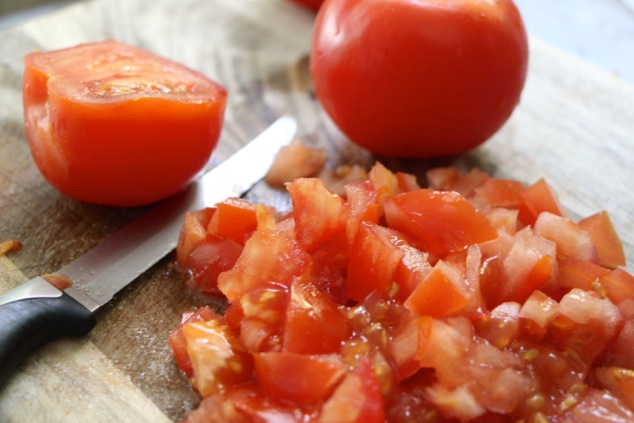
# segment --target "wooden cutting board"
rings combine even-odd
[[[0,292],[35,276],[57,270],[140,213],[142,209],[119,209],[82,204],[59,195],[43,180],[31,161],[22,126],[21,81],[23,55],[35,49],[46,50],[112,38],[148,49],[201,71],[225,85],[230,94],[224,133],[211,165],[219,163],[279,114],[289,114],[299,118],[300,136],[309,143],[329,149],[329,167],[344,163],[370,164],[376,159],[348,142],[329,121],[314,98],[308,71],[308,54],[314,15],[282,0],[95,0],[76,4],[61,11],[0,33],[0,240],[13,239],[23,242],[23,250],[0,258]],[[175,366],[166,339],[184,311],[202,302],[183,290],[184,278],[175,269],[170,255],[123,292],[99,314],[99,325],[86,338],[58,341],[32,355],[0,393],[0,422],[96,421],[153,422],[180,420],[197,404],[198,399]],[[634,202],[630,187],[634,178],[634,87],[532,38],[529,77],[520,106],[503,129],[481,148],[451,161],[463,166],[480,166],[497,176],[518,179],[529,184],[544,176],[553,186],[575,219],[607,208],[624,243],[629,263],[634,259]],[[284,193],[259,184],[248,198],[284,208],[290,206]],[[423,162],[384,160],[385,165],[418,173],[448,161]]]

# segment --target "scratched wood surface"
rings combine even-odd
[[[103,239],[143,210],[92,206],[75,202],[54,191],[41,177],[31,161],[22,126],[21,83],[23,55],[35,49],[45,50],[112,38],[145,48],[201,71],[225,85],[230,96],[222,139],[210,165],[214,166],[246,142],[277,115],[290,114],[299,120],[300,136],[310,144],[326,147],[329,153],[328,166],[349,163],[369,164],[376,159],[348,142],[327,118],[313,96],[308,67],[308,53],[314,15],[282,0],[94,0],[81,3],[0,33],[0,240],[17,239],[23,243],[23,250],[0,258],[0,292],[40,274],[53,272]],[[175,269],[170,255],[126,289],[100,313],[98,326],[84,339],[67,339],[47,346],[28,359],[8,385],[0,391],[0,422],[92,421],[178,421],[199,402],[186,379],[177,371],[165,339],[184,311],[204,302],[183,290],[184,278]],[[552,184],[575,219],[607,208],[625,245],[629,272],[634,258],[634,197],[630,191],[634,175],[634,87],[532,38],[529,77],[520,106],[501,131],[481,148],[450,161],[463,166],[478,165],[500,177],[515,178],[529,184],[543,176]],[[249,195],[252,200],[288,208],[286,195],[260,184]],[[422,174],[425,169],[447,161],[428,162],[383,160],[386,165]]]

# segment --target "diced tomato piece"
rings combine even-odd
[[[399,185],[399,181],[396,175],[388,169],[382,163],[376,162],[368,174],[370,183],[378,193],[379,198],[392,196],[401,192]]]
[[[455,167],[436,167],[429,170],[425,173],[427,184],[430,189],[442,191],[450,191],[461,177],[460,171]]]
[[[559,273],[558,282],[563,287],[570,288],[579,288],[590,291],[594,289],[593,284],[597,283],[601,278],[609,273],[609,269],[603,267],[588,260],[569,259],[559,261]]]
[[[285,314],[286,318],[284,325],[282,350],[289,352],[309,354],[325,354],[338,352],[343,341],[349,338],[352,332],[349,322],[341,307],[324,294],[317,290],[312,284],[300,283],[294,283],[291,287],[290,300]]]
[[[531,333],[540,337],[544,335],[548,327],[557,315],[559,310],[559,303],[540,291],[534,291],[522,306],[518,316],[523,319],[524,327]]]
[[[345,186],[347,214],[346,231],[348,246],[353,244],[359,226],[362,221],[378,224],[383,214],[383,210],[378,201],[378,192],[369,181],[365,181],[351,184]]]
[[[279,350],[281,346],[282,329],[285,317],[285,312],[289,299],[289,288],[284,285],[275,283],[262,283],[247,293],[231,305],[225,314],[227,322],[234,330],[238,331],[241,344],[250,352],[255,352]]]
[[[192,411],[182,423],[207,423],[212,422],[235,423],[249,423],[250,419],[237,408],[234,403],[223,396],[218,394],[214,394],[203,399],[200,403],[197,408]]]
[[[246,242],[242,253],[231,270],[221,273],[218,277],[218,286],[225,296],[231,301],[235,301],[259,284],[265,282],[276,282],[288,286],[297,278],[305,276],[311,265],[310,256],[304,251],[295,240],[286,234],[257,230]]]
[[[628,407],[632,410],[634,410],[634,370],[620,367],[599,367],[594,370],[594,376],[598,381],[600,386],[607,389],[611,392]]]
[[[631,353],[634,351],[634,298],[629,298],[620,303],[618,307],[624,319],[624,323],[614,341],[609,347],[603,361],[603,366],[616,366],[630,369],[634,369],[634,354]]]
[[[626,262],[623,246],[614,227],[610,217],[607,211],[600,212],[585,218],[578,222],[580,229],[588,233],[591,238],[597,253],[598,263],[604,267],[613,268],[621,266],[625,266]]]
[[[419,360],[421,367],[435,368],[439,380],[455,385],[465,382],[467,377],[463,370],[457,368],[456,364],[460,362],[468,353],[473,335],[464,326],[464,321],[459,322],[462,326],[449,324],[439,319],[428,316],[424,316],[418,319],[419,328],[418,347],[416,357]]]
[[[319,245],[324,243],[345,232],[346,218],[343,199],[329,191],[321,180],[317,178],[299,178],[287,184],[287,189],[290,194],[294,210],[293,215],[295,222],[295,232],[296,238],[302,247],[309,252]]]
[[[403,380],[412,375],[421,368],[416,356],[418,348],[419,326],[418,318],[410,318],[395,331],[392,337],[392,341],[389,346],[391,354],[393,358],[396,369],[396,375],[399,381]]]
[[[523,205],[522,194],[525,189],[524,185],[519,181],[513,180],[494,178],[489,178],[476,189],[477,192],[484,196],[490,207],[495,208],[501,207],[509,209],[518,209]]]
[[[634,297],[634,276],[621,268],[615,268],[600,277],[599,282],[603,289],[606,295],[613,303],[618,304],[627,299]]]
[[[399,248],[399,244],[405,243],[399,233],[391,229],[367,222],[362,222],[360,226],[351,249],[348,263],[347,280],[347,294],[352,300],[360,301],[373,291],[387,292],[391,287],[395,271],[405,253]]]
[[[168,341],[169,346],[172,348],[176,362],[180,369],[189,377],[191,377],[193,373],[191,362],[187,350],[187,342],[183,334],[183,325],[189,322],[205,321],[222,318],[215,313],[207,306],[199,307],[194,313],[185,313],[181,322],[177,327],[173,329],[169,336]]]
[[[192,278],[201,293],[207,295],[218,295],[220,292],[217,285],[217,279],[219,274],[232,268],[236,262],[243,249],[242,245],[231,239],[226,239],[213,235],[209,234],[203,241],[198,244],[190,254],[187,261],[187,265],[192,273]]]
[[[522,198],[526,209],[520,207],[520,220],[526,225],[533,225],[542,212],[548,212],[561,217],[567,217],[567,212],[562,206],[557,196],[551,186],[542,178],[533,184],[527,187],[522,193]]]
[[[401,192],[416,191],[414,190],[422,189],[418,182],[416,175],[404,172],[396,172],[396,176],[399,190]]]
[[[252,373],[252,358],[241,346],[236,335],[230,329],[227,324],[215,318],[210,320],[187,323],[183,326],[183,334],[186,341],[188,354],[190,358],[193,370],[193,386],[202,397],[206,397],[228,386],[248,380]]]
[[[268,423],[296,423],[308,421],[315,412],[309,406],[305,411],[301,405],[281,398],[272,398],[265,394],[255,382],[250,381],[232,387],[226,390],[222,396],[224,400],[233,404],[237,410],[247,417],[247,422]],[[209,420],[204,420],[200,423],[210,423]],[[225,423],[225,420],[218,420],[217,423]],[[213,423],[217,422],[212,420]]]
[[[455,191],[466,197],[470,197],[475,191],[475,190],[490,178],[489,174],[477,168],[473,168],[463,176],[456,168],[437,168],[429,170],[426,174],[431,189],[446,191]]]
[[[493,309],[490,313],[487,319],[483,320],[476,325],[478,335],[485,339],[493,345],[499,348],[504,348],[508,346],[520,336],[520,304],[513,302],[507,302],[501,304]]]
[[[365,358],[352,372],[348,373],[329,398],[324,404],[318,420],[321,423],[383,423],[385,419],[384,401],[376,375],[369,360]]]
[[[503,208],[495,208],[486,213],[486,216],[489,222],[498,232],[503,232],[514,236],[518,229],[518,217],[519,213],[518,210],[514,210]]]
[[[607,299],[602,299],[596,294],[578,289],[574,289],[563,297],[559,304],[558,312],[547,336],[547,340],[550,344],[562,350],[568,349],[573,351],[583,360],[587,363],[591,363],[606,352],[617,336],[623,324],[623,317],[618,308]]]
[[[502,301],[516,301],[522,303],[530,296],[533,291],[541,287],[554,277],[556,273],[556,247],[553,242],[535,235],[531,229],[527,227],[518,232],[513,238],[513,243],[503,262],[502,277],[505,282],[502,288]]]
[[[348,299],[346,292],[346,275],[348,259],[347,247],[347,243],[342,234],[328,242],[319,246],[310,253],[313,263],[319,263],[319,266],[312,266],[310,277],[310,281],[316,288],[338,304],[345,304]]]
[[[429,255],[408,244],[399,244],[400,250],[404,253],[401,261],[397,267],[394,277],[395,282],[399,285],[399,289],[396,296],[402,301],[406,300],[430,273],[434,268],[429,262]]]
[[[454,315],[465,310],[469,304],[469,301],[463,276],[458,271],[442,261],[439,261],[423,281],[417,286],[413,292],[404,302],[404,306],[414,313],[422,316],[426,315],[434,317],[447,316]]]
[[[314,148],[297,139],[293,139],[290,144],[281,148],[264,179],[266,183],[274,187],[281,188],[287,183],[299,178],[306,177],[312,177],[318,174],[325,164],[327,157],[326,149],[320,148]]]
[[[216,205],[216,210],[211,219],[207,228],[209,233],[216,234],[221,237],[231,239],[239,244],[243,245],[246,240],[257,227],[257,220],[256,213],[257,205],[241,198],[229,198],[217,204]]]
[[[442,257],[449,253],[464,249],[473,244],[489,241],[497,237],[497,232],[489,223],[485,216],[474,208],[466,198],[454,192],[442,192],[425,189],[400,194],[390,198],[384,206],[387,220],[389,227],[400,231],[413,238],[423,249],[438,257]]]
[[[176,260],[181,269],[188,270],[187,263],[188,257],[195,247],[207,237],[207,227],[211,218],[215,211],[213,207],[203,209],[186,213],[177,244],[176,251]]]
[[[346,368],[338,355],[318,355],[298,354],[287,352],[262,352],[254,355],[255,373],[259,385],[266,394],[272,398],[287,399],[303,404],[312,404],[326,399],[334,390],[337,385],[344,377],[346,373]]]
[[[592,260],[596,255],[592,241],[588,233],[582,231],[576,223],[566,218],[548,212],[544,212],[539,215],[534,225],[534,231],[536,235],[542,236],[556,243],[557,247],[557,258],[562,259],[573,258],[579,260]]]

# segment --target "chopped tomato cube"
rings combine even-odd
[[[172,348],[176,362],[179,367],[188,377],[192,377],[193,371],[191,361],[187,352],[187,342],[183,333],[183,326],[187,323],[217,319],[223,319],[206,306],[203,306],[196,310],[196,312],[184,314],[180,325],[173,329],[168,339],[168,345]]]
[[[301,404],[310,404],[325,400],[334,390],[337,385],[346,374],[345,366],[338,355],[317,355],[299,354],[287,352],[265,352],[254,354],[255,372],[259,385],[266,394],[273,398],[286,398]]]
[[[586,232],[582,231],[576,223],[566,218],[548,212],[544,212],[539,215],[534,225],[534,230],[535,234],[555,242],[557,249],[557,257],[561,259],[573,258],[580,260],[593,260],[596,254],[591,238]]]
[[[290,194],[294,210],[293,217],[295,221],[295,232],[297,240],[303,248],[309,251],[339,235],[345,233],[345,224],[346,224],[343,199],[329,191],[321,180],[316,178],[299,178],[288,184],[287,188]]]
[[[514,209],[520,208],[523,204],[522,197],[525,187],[520,181],[494,178],[489,178],[475,190],[476,192],[481,193],[492,208],[496,208],[500,207]]]
[[[567,212],[561,205],[557,196],[550,185],[542,178],[525,189],[522,193],[522,197],[526,211],[525,213],[523,208],[521,208],[520,219],[526,225],[533,225],[542,212],[548,212],[561,217],[567,217]]]
[[[206,397],[228,386],[248,380],[251,376],[252,370],[252,358],[241,346],[236,336],[225,323],[217,318],[205,321],[188,322],[183,327],[183,334],[187,344],[187,351],[190,358],[193,370],[193,386],[201,396]]]
[[[225,296],[231,301],[237,300],[260,283],[272,281],[290,286],[294,279],[303,277],[309,269],[311,264],[310,256],[300,248],[299,244],[287,234],[263,231],[256,231],[246,242],[242,253],[231,270],[221,273],[218,278],[218,286]]]
[[[190,254],[198,244],[204,240],[207,236],[207,227],[211,218],[215,211],[215,208],[207,208],[190,212],[185,215],[183,225],[180,232],[176,250],[176,260],[181,269],[188,270],[187,261]]]
[[[620,240],[607,211],[603,211],[585,218],[578,222],[580,229],[588,233],[596,250],[597,254],[598,263],[604,267],[613,268],[626,265],[626,261],[623,246]]]
[[[216,205],[216,210],[211,219],[207,228],[209,233],[216,234],[221,237],[231,239],[239,244],[243,245],[248,237],[257,228],[256,205],[244,199],[238,198],[229,198],[222,202]]]
[[[217,286],[217,279],[219,274],[232,268],[235,264],[244,247],[231,239],[226,239],[210,234],[203,241],[198,244],[190,254],[187,261],[187,266],[191,271],[193,281],[199,289],[202,294],[209,295],[218,295],[220,292]]]
[[[619,268],[615,268],[599,278],[599,282],[604,291],[606,296],[615,304],[619,304],[629,298],[634,297],[634,275],[631,274],[624,270]]]
[[[285,316],[282,347],[284,351],[309,354],[321,354],[334,353],[339,352],[342,342],[350,337],[352,330],[342,308],[327,296],[315,288],[313,284],[295,283],[291,286],[291,292]]]
[[[347,200],[346,205],[347,210],[346,233],[349,246],[353,244],[359,226],[362,221],[378,224],[383,212],[382,208],[378,201],[378,191],[373,187],[369,181],[364,181],[346,185],[345,190]]]
[[[404,255],[398,245],[405,242],[397,231],[367,222],[362,222],[358,230],[350,252],[347,275],[347,296],[353,300],[360,301],[373,291],[387,292],[391,287],[395,272]]]
[[[424,250],[438,257],[442,257],[451,252],[465,249],[470,245],[488,241],[497,237],[497,232],[489,223],[485,216],[474,208],[466,198],[454,192],[442,192],[422,189],[415,191],[404,193],[391,197],[385,204],[386,217],[389,227],[402,232],[411,237]]]
[[[416,287],[414,291],[404,302],[405,307],[414,313],[422,316],[426,315],[434,317],[447,316],[454,315],[465,310],[469,304],[468,297],[464,280],[460,273],[442,261],[439,261],[433,269],[421,283]]]
[[[383,423],[385,419],[384,403],[379,384],[370,362],[366,357],[353,372],[348,373],[325,404],[319,417],[319,423],[325,423],[335,422],[342,423]]]

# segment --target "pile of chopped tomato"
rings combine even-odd
[[[335,195],[318,178],[300,178],[287,185],[294,210],[280,217],[273,209],[236,198],[188,215],[179,240],[177,259],[203,293],[225,295],[230,305],[223,316],[206,307],[187,314],[169,338],[177,361],[203,399],[187,419],[192,422],[490,422],[555,422],[634,421],[634,277],[625,270],[623,248],[606,211],[573,222],[543,178],[528,187],[517,181],[495,178],[477,168],[463,175],[454,168],[437,168],[427,173],[428,188],[421,188],[412,174],[394,173],[377,163],[369,173],[368,180],[347,184],[344,196]]]

